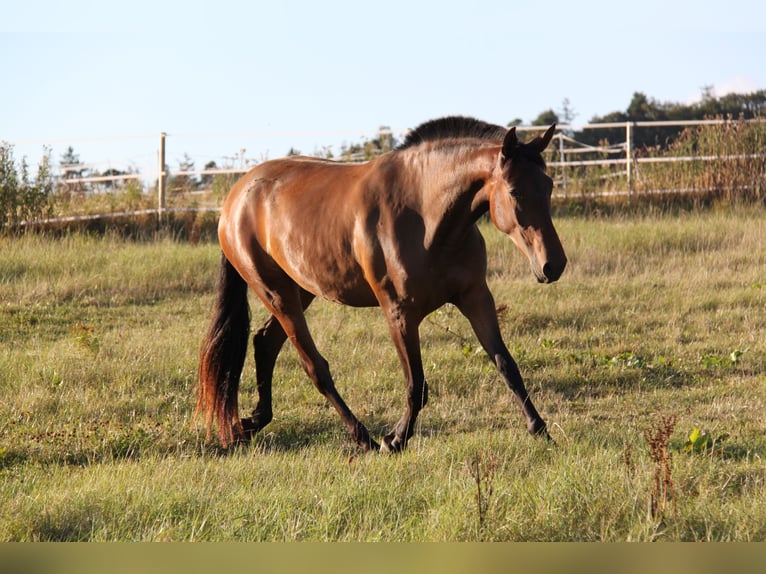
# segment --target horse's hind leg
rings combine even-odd
[[[272,316],[267,321],[255,334],[253,338],[258,398],[258,402],[250,417],[241,419],[243,431],[248,438],[261,430],[272,420],[272,386],[273,372],[277,357],[287,337],[279,322]]]
[[[318,351],[308,329],[302,312],[299,316],[283,317],[283,320],[290,325],[285,327],[299,355],[303,368],[318,390],[333,406],[339,414],[353,439],[363,450],[379,450],[379,445],[371,438],[367,429],[355,416],[341,397],[336,388],[327,362]]]
[[[270,287],[261,286],[256,292],[281,325],[284,334],[292,342],[298,353],[302,367],[319,391],[336,409],[355,442],[365,450],[376,450],[380,447],[369,435],[368,431],[347,406],[337,391],[327,362],[318,351],[312,338],[303,312],[310,302],[313,296],[299,288],[286,277],[282,277],[277,280],[271,278]],[[263,386],[259,388],[259,393],[263,392],[263,397],[270,396],[270,377],[263,377]],[[271,360],[276,360],[276,353],[266,355]],[[261,359],[265,369],[271,364]],[[270,370],[264,370],[264,375],[274,370],[272,364]],[[274,332],[272,341],[277,340]]]
[[[273,416],[272,405],[272,384],[274,367],[278,356],[287,338],[285,330],[273,314],[254,335],[253,340],[258,398],[258,402],[250,417],[242,420],[242,426],[246,437],[250,437],[260,431],[271,421]],[[301,291],[301,300],[303,311],[309,306],[315,296],[305,291]]]

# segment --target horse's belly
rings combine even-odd
[[[341,284],[334,282],[322,285],[308,281],[306,282],[296,281],[306,290],[321,298],[348,306],[359,307],[373,307],[379,305],[373,292],[367,284],[362,285],[354,284]]]
[[[286,270],[293,280],[304,289],[320,298],[355,307],[369,307],[378,305],[377,299],[363,275],[361,269],[352,265],[348,267],[343,267],[332,262],[318,258],[314,260],[308,260],[303,264],[292,265]]]
[[[345,305],[355,307],[375,307],[379,304],[372,291],[368,286],[367,288],[353,291],[347,291],[335,293],[327,292],[321,296],[326,299],[332,301]]]

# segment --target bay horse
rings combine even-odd
[[[550,216],[550,199],[553,185],[541,154],[553,137],[555,125],[528,143],[519,142],[516,131],[465,117],[450,117],[426,122],[410,132],[401,146],[368,162],[352,164],[307,157],[290,157],[261,163],[236,181],[224,202],[217,232],[222,252],[212,322],[201,349],[198,372],[199,382],[195,418],[202,413],[210,436],[215,417],[222,446],[250,438],[272,420],[272,376],[278,354],[289,337],[310,380],[337,411],[354,440],[363,450],[402,451],[413,434],[416,418],[429,399],[420,352],[419,326],[427,315],[447,303],[453,303],[468,320],[482,346],[515,397],[532,435],[549,438],[545,423],[529,397],[518,368],[501,337],[494,300],[486,281],[487,255],[476,221],[488,211],[494,225],[511,239],[527,257],[536,280],[544,284],[558,280],[568,262]],[[381,307],[406,378],[406,411],[379,446],[338,393],[328,365],[313,341],[303,313],[316,296],[354,307]],[[249,339],[248,287],[272,315],[253,336],[258,402],[250,418],[238,418],[238,390]]]

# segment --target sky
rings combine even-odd
[[[16,160],[25,157],[34,166],[46,145],[56,163],[70,144],[83,162],[99,170],[134,168],[149,178],[156,175],[160,132],[167,132],[166,162],[174,170],[187,153],[198,169],[211,159],[218,164],[281,157],[292,147],[310,155],[325,146],[357,143],[388,125],[397,134],[426,120],[452,114],[469,115],[503,125],[519,117],[527,124],[545,110],[561,111],[565,99],[575,114],[574,125],[586,124],[593,116],[626,109],[635,91],[660,101],[691,102],[709,85],[717,95],[766,89],[766,3],[762,0],[650,0],[615,2],[540,0],[385,1],[285,0],[84,1],[0,0],[0,141],[12,143]]]

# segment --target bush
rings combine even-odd
[[[23,228],[19,226],[24,221],[46,217],[51,213],[51,204],[54,188],[54,183],[50,168],[50,153],[47,149],[40,163],[34,181],[30,181],[29,174],[29,169],[24,157],[17,169],[13,156],[13,146],[6,143],[0,143],[0,233],[5,234],[18,232]]]

